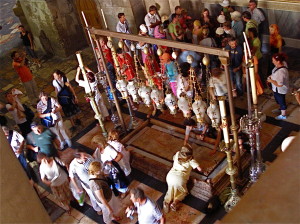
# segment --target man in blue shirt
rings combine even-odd
[[[229,70],[232,82],[233,82],[233,89],[235,89],[236,88],[238,96],[239,95],[243,95],[242,78],[242,68],[243,54],[243,50],[241,46],[237,44],[237,40],[235,38],[231,37],[228,41],[228,44],[225,49],[230,51],[230,61]]]

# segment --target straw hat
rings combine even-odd
[[[220,15],[217,17],[217,21],[222,24],[222,23],[226,22],[226,19],[224,15]]]
[[[241,13],[237,11],[232,12],[230,14],[232,19],[238,20],[238,22],[241,18]]]
[[[224,7],[228,7],[229,5],[229,1],[227,0],[223,0],[222,4],[221,2],[220,5]]]
[[[218,27],[216,30],[216,34],[219,35],[220,35],[224,34],[224,30],[223,27]]]

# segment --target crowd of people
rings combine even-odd
[[[119,140],[118,130],[110,130],[108,141],[97,135],[90,140],[95,147],[94,155],[90,155],[83,150],[75,149],[74,158],[70,164],[65,164],[59,157],[59,151],[73,145],[70,137],[63,122],[63,117],[70,120],[73,130],[82,123],[78,118],[80,111],[77,94],[63,71],[54,70],[52,83],[57,97],[50,97],[46,92],[38,90],[25,53],[13,51],[11,55],[13,67],[19,76],[32,106],[37,108],[36,117],[40,119],[40,123],[34,120],[35,115],[29,107],[21,103],[19,97],[23,93],[17,89],[9,90],[6,94],[6,108],[11,114],[21,133],[10,129],[3,123],[2,128],[16,156],[20,162],[31,182],[35,181],[28,162],[37,161],[39,165],[40,177],[45,184],[50,186],[53,193],[65,209],[70,212],[70,201],[76,198],[79,204],[83,205],[85,194],[89,196],[94,210],[103,215],[104,223],[110,223],[121,219],[117,215],[120,208],[120,200],[124,199],[129,192],[133,204],[125,210],[129,218],[135,210],[137,212],[139,223],[164,223],[164,216],[157,204],[144,194],[143,190],[139,188],[129,189],[131,168],[130,163],[130,153]],[[228,0],[220,2],[221,7],[218,15],[214,18],[206,8],[202,10],[199,19],[192,19],[186,10],[177,5],[171,16],[159,16],[156,6],[150,6],[147,14],[144,19],[145,23],[140,25],[138,35],[162,39],[191,43],[207,47],[224,48],[230,51],[229,71],[233,87],[233,96],[242,96],[245,91],[245,58],[242,45],[244,41],[243,31],[246,33],[253,58],[258,95],[262,94],[266,83],[270,84],[279,108],[272,112],[280,114],[275,118],[282,121],[287,118],[285,97],[289,88],[289,76],[285,53],[281,53],[284,42],[275,23],[269,26],[271,55],[267,73],[263,73],[261,48],[262,24],[265,18],[254,0],[249,0],[249,9],[243,12],[235,11]],[[133,50],[131,41],[123,39],[124,47],[116,50],[118,63],[120,67],[120,74],[116,73],[115,63],[106,39],[102,37],[99,42],[105,57],[105,62],[100,59],[100,66],[104,72],[104,63],[115,87],[117,77],[121,74],[128,82],[138,78],[138,70],[136,61],[132,54],[134,49],[138,54],[138,61],[146,79],[144,85],[161,90],[169,90],[177,99],[184,95],[190,99],[196,94],[188,81],[192,69],[195,73],[197,81],[203,86],[207,86],[208,97],[211,102],[211,110],[214,110],[217,97],[226,96],[228,92],[224,70],[218,58],[210,55],[209,73],[202,61],[204,55],[196,52],[154,45],[139,41]],[[189,193],[186,186],[192,169],[202,170],[199,163],[193,159],[193,151],[189,144],[189,132],[194,132],[199,140],[203,140],[212,125],[217,130],[220,141],[220,127],[215,120],[211,120],[209,114],[200,125],[193,115],[185,119],[186,133],[182,148],[173,156],[174,164],[166,178],[168,189],[163,204],[164,212],[177,211],[179,202]],[[109,113],[98,88],[99,78],[86,66],[86,79],[81,79],[81,68],[78,67],[74,80],[88,93],[94,92],[96,104],[104,120],[109,120]],[[30,33],[21,25],[19,29],[27,54],[37,65],[42,65],[34,51],[34,44]],[[124,13],[118,13],[117,32],[131,34],[130,27]],[[111,99],[111,89],[107,86],[108,99]],[[191,56],[193,60],[190,64],[187,56]],[[163,52],[157,55],[158,49]]]

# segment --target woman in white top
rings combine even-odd
[[[70,202],[73,198],[69,186],[68,174],[66,172],[62,167],[65,166],[63,162],[56,157],[48,157],[44,154],[39,152],[37,156],[38,162],[40,162],[40,168],[39,168],[41,179],[46,185],[50,186],[52,191],[55,196],[69,213],[70,213],[71,206],[70,208]]]
[[[80,111],[80,110],[77,104],[78,104],[78,100],[75,92],[73,88],[65,74],[61,71],[60,70],[56,70],[53,74],[54,79],[52,83],[55,89],[57,96],[59,104],[62,106],[62,109],[66,117],[70,119],[72,126],[75,127],[75,124],[79,125],[81,124],[80,120],[75,117]]]
[[[101,161],[103,165],[103,166],[108,172],[111,177],[116,172],[120,173],[121,171],[123,174],[117,176],[112,178],[115,184],[116,189],[123,194],[121,195],[122,199],[125,195],[128,189],[127,180],[125,176],[124,170],[121,167],[121,163],[124,168],[123,155],[122,153],[117,151],[117,150],[107,143],[105,141],[102,136],[98,135],[97,135],[92,138],[92,144],[96,146],[98,146],[97,147],[93,155],[93,156],[97,161]],[[115,166],[119,166],[120,172],[115,170],[117,169],[119,168]]]
[[[98,80],[97,80],[95,75],[89,68],[85,67],[86,72],[87,71],[86,75],[87,81],[86,80],[82,80],[79,78],[81,71],[80,67],[78,67],[77,70],[76,77],[75,75],[75,80],[78,84],[80,86],[84,88],[86,94],[93,92],[95,95],[95,101],[102,116],[103,121],[104,119],[109,120],[109,113],[106,106],[105,105],[100,92],[97,85],[98,85]],[[93,107],[92,103],[90,101],[91,106]]]
[[[282,53],[275,53],[272,57],[272,62],[275,66],[276,67],[272,70],[272,74],[268,77],[267,82],[271,83],[272,84],[272,88],[276,102],[279,104],[280,108],[276,110],[271,111],[274,112],[281,112],[281,114],[274,119],[281,120],[285,120],[286,118],[286,111],[287,107],[285,99],[285,95],[287,94],[289,87],[289,75],[288,70],[286,66],[286,56]]]
[[[61,114],[60,113],[62,107],[61,106],[54,98],[49,97],[47,93],[43,92],[42,91],[39,95],[40,100],[37,105],[37,111],[38,115],[41,119],[43,125],[48,128],[57,135],[57,137],[60,142],[60,149],[63,150],[66,143],[70,148],[72,145],[72,143],[66,131]]]
[[[119,134],[117,130],[113,129],[110,131],[109,132],[108,137],[108,141],[107,143],[111,146],[118,152],[122,153],[123,157],[119,162],[120,167],[122,168],[126,176],[127,176],[131,173],[130,160],[130,153],[119,140]]]

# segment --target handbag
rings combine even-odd
[[[52,127],[56,124],[55,123],[51,115],[49,116],[47,116],[43,118],[41,118],[41,121],[42,125],[43,125],[48,128],[51,127]],[[51,99],[49,96],[47,103],[47,109],[41,114],[46,114],[51,112]]]

